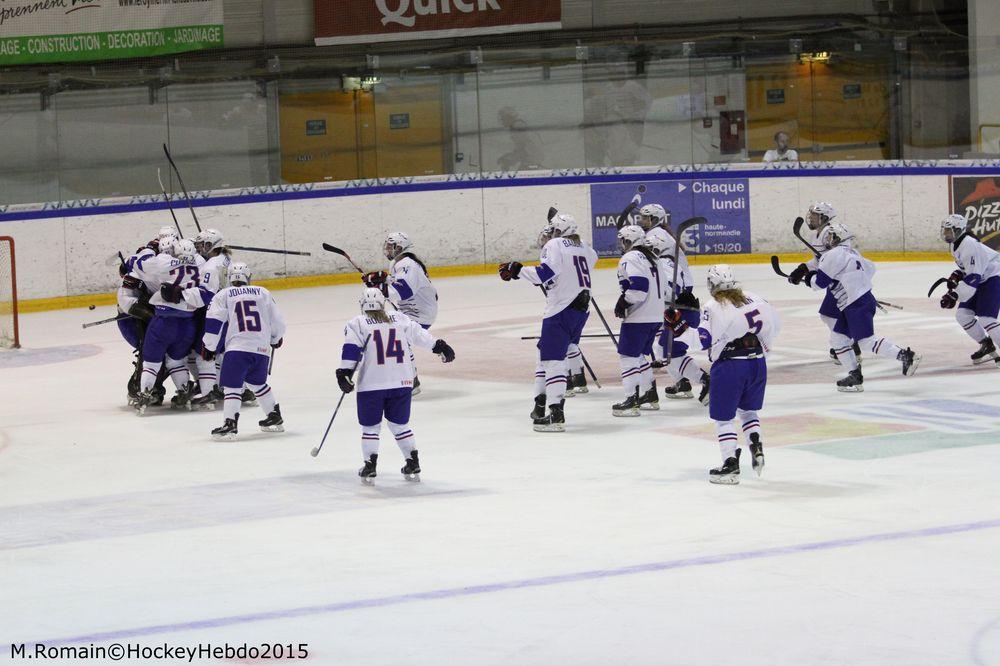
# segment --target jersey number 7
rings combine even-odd
[[[404,354],[402,344],[396,337],[396,329],[389,329],[387,342],[383,344],[382,332],[379,330],[374,330],[372,336],[375,342],[378,365],[385,365],[387,358],[395,358],[396,363],[402,363],[404,359]]]

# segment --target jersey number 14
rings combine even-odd
[[[374,330],[372,336],[375,342],[378,365],[384,365],[388,358],[395,358],[395,363],[402,363],[404,359],[404,353],[402,343],[396,338],[396,329],[392,328],[388,332],[387,342],[383,343],[382,332],[379,330]]]

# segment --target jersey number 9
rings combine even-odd
[[[257,332],[261,331],[261,322],[259,312],[255,309],[256,305],[256,301],[238,301],[236,305],[235,311],[240,332]]]
[[[389,329],[387,343],[383,343],[382,335],[380,330],[375,330],[372,335],[375,342],[378,365],[384,365],[388,358],[395,358],[396,363],[402,363],[404,359],[404,354],[402,344],[396,337],[396,329]]]

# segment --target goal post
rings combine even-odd
[[[0,348],[20,348],[19,339],[15,247],[14,239],[9,236],[0,236]]]

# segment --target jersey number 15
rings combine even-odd
[[[256,301],[237,301],[235,310],[238,326],[240,332],[257,332],[261,331],[261,321],[259,312],[255,309],[256,305]]]

